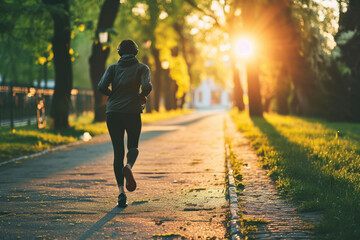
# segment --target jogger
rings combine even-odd
[[[114,171],[119,190],[118,203],[119,207],[127,207],[127,199],[124,189],[124,177],[126,180],[126,187],[128,191],[134,191],[136,188],[136,182],[132,173],[132,169],[139,154],[138,146],[141,129],[141,119],[142,107],[146,103],[147,97],[152,89],[152,85],[150,81],[150,70],[148,66],[139,62],[136,56],[138,52],[138,46],[131,40],[123,40],[118,47],[118,53],[121,57],[118,63],[109,66],[102,77],[98,85],[98,90],[109,97],[107,103],[106,109],[108,130],[112,141],[114,152]],[[125,130],[128,136],[127,147],[127,163],[124,167],[124,157],[125,153],[124,144],[124,138]],[[139,92],[141,85],[141,92]]]

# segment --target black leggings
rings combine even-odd
[[[127,155],[127,162],[131,167],[134,165],[138,155],[138,146],[141,129],[141,117],[140,113],[138,114],[114,113],[107,113],[107,125],[110,136],[112,141],[114,152],[114,163],[113,163],[115,175],[118,186],[124,186],[124,176],[122,170],[124,166],[124,156],[125,152],[124,145],[124,136],[125,130],[128,136],[127,143],[128,152]]]

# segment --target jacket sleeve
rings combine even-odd
[[[141,93],[139,94],[141,97],[145,97],[148,96],[152,89],[152,86],[150,78],[150,71],[149,67],[145,65],[143,69],[143,71],[141,77]]]
[[[113,70],[111,65],[105,72],[102,77],[98,85],[97,89],[102,93],[105,95],[110,96],[112,92],[109,88],[109,86],[113,79]]]

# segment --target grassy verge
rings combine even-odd
[[[324,214],[321,222],[315,229],[317,238],[324,239],[360,239],[360,124],[342,123],[331,123],[315,119],[269,114],[262,118],[249,118],[247,113],[240,113],[231,110],[230,114],[238,129],[248,138],[260,157],[265,168],[269,169],[269,174],[275,181],[281,193],[290,197],[298,203],[300,211],[319,211]]]
[[[0,162],[14,158],[46,150],[56,146],[77,141],[84,132],[88,132],[93,136],[108,132],[107,131],[106,122],[93,123],[93,114],[76,117],[70,117],[69,119],[71,128],[58,131],[52,130],[48,128],[42,129],[37,129],[35,125],[20,127],[13,130],[9,128],[0,128]],[[142,115],[143,123],[145,123],[163,120],[179,116],[192,112],[192,110],[173,110],[175,111],[163,112],[157,112]]]

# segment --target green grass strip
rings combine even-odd
[[[317,239],[360,239],[360,124],[348,123],[330,123],[319,119],[288,116],[282,116],[274,114],[265,114],[265,118],[250,118],[247,113],[240,113],[234,110],[230,114],[238,129],[245,134],[260,157],[264,167],[268,169],[271,177],[275,180],[280,192],[298,202],[300,211],[318,211],[324,215],[321,222],[315,229]]]

